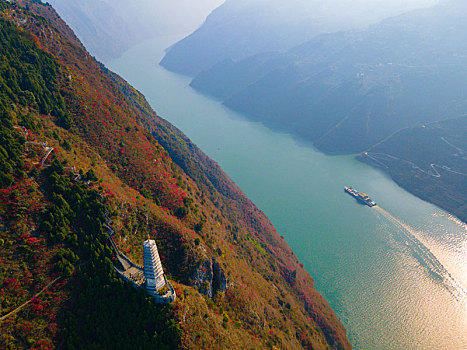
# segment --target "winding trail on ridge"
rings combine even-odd
[[[416,164],[408,160],[396,157],[389,154],[383,153],[369,152],[365,152],[362,154],[371,159],[377,163],[381,165],[386,169],[389,169],[389,166],[383,162],[384,158],[389,158],[393,160],[397,160],[408,163],[408,164],[412,165],[412,168],[417,170],[425,174],[430,176],[439,178],[441,175],[436,168],[444,169],[444,171],[452,173],[463,176],[467,176],[467,174],[457,171],[453,170],[445,165],[440,165],[433,163],[430,164],[430,168],[432,169],[434,173],[431,173],[422,169]]]
[[[56,282],[63,277],[61,276],[55,279],[48,284],[40,291],[33,296],[27,301],[15,309],[0,318],[0,321],[3,321],[10,316],[18,312],[22,309],[28,304],[35,298],[37,297],[45,291]]]

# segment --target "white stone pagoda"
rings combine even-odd
[[[148,240],[143,243],[143,261],[144,265],[143,269],[146,282],[146,289],[150,292],[157,293],[158,290],[166,285],[166,281],[164,273],[158,252],[157,246],[154,240],[150,240],[148,236]]]

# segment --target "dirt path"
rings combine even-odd
[[[12,311],[5,315],[1,317],[0,316],[0,321],[3,321],[10,316],[18,312],[22,309],[28,304],[35,298],[39,296],[41,294],[56,282],[63,277],[61,276],[60,276],[45,286],[42,290],[37,293],[31,298],[27,301]]]
[[[408,160],[396,157],[389,154],[384,153],[368,152],[364,152],[363,155],[364,155],[381,165],[385,168],[389,170],[389,166],[384,163],[382,158],[391,158],[389,159],[405,162],[411,165],[413,169],[415,169],[425,174],[434,177],[439,178],[442,176],[436,168],[438,168],[448,172],[463,176],[467,176],[467,174],[457,171],[453,170],[449,167],[445,165],[439,165],[434,163],[430,164],[430,168],[432,169],[433,173],[424,170],[416,164]]]

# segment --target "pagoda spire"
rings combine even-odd
[[[166,282],[156,243],[155,240],[151,240],[148,234],[148,240],[143,243],[143,261],[144,265],[143,269],[146,280],[146,288],[150,291],[155,292],[161,288],[165,286]]]

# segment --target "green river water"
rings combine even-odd
[[[190,79],[167,71],[158,65],[165,48],[176,40],[167,38],[159,41],[148,41],[131,49],[121,57],[108,63],[108,67],[118,73],[144,94],[158,114],[177,126],[207,154],[216,161],[255,203],[268,215],[280,234],[284,236],[315,281],[316,286],[334,309],[345,326],[354,349],[401,350],[454,350],[467,350],[467,226],[440,209],[413,196],[399,187],[383,173],[355,160],[353,156],[328,156],[314,149],[311,145],[270,129],[226,108],[218,101],[198,93],[189,87]],[[379,204],[373,209],[359,204],[342,190],[347,184],[367,193]]]

